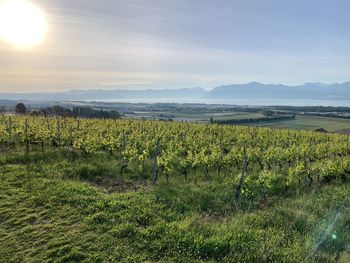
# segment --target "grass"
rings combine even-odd
[[[343,129],[350,128],[350,119],[335,118],[329,117],[307,116],[297,115],[295,120],[287,120],[275,121],[267,122],[253,123],[250,125],[256,126],[260,126],[276,128],[302,129],[309,130],[314,130],[318,128],[323,128],[329,131],[334,131]]]
[[[350,226],[350,183],[335,182],[318,189],[310,189],[297,195],[271,197],[266,205],[257,209],[254,205],[237,212],[233,204],[232,190],[233,186],[229,179],[219,182],[189,182],[175,181],[170,183],[162,182],[154,188],[144,182],[118,176],[118,167],[103,154],[90,156],[67,152],[49,152],[44,155],[13,153],[0,156],[0,262],[337,262],[349,262]]]

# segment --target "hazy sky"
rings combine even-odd
[[[146,0],[31,0],[44,11],[47,17],[49,29],[44,42],[29,50],[20,50],[0,41],[0,91],[55,91],[59,90],[101,88],[105,89],[124,88],[178,88],[199,86],[207,89],[223,84],[257,81],[268,83],[298,84],[311,81],[332,82],[350,81],[350,0],[344,0]]]

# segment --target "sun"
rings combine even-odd
[[[27,0],[0,0],[0,38],[8,43],[20,48],[25,48],[34,46],[39,44],[44,39],[47,29],[47,25],[45,16],[43,12],[34,4]]]

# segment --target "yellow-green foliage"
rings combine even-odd
[[[0,144],[4,148],[9,145],[16,145],[22,147],[27,144],[32,145],[41,145],[43,149],[52,145],[56,147],[65,148],[90,154],[100,152],[109,152],[127,168],[124,173],[134,177],[151,178],[151,165],[155,158],[157,141],[160,140],[157,162],[158,170],[161,176],[166,178],[195,176],[202,170],[202,177],[208,178],[215,176],[220,177],[223,173],[237,178],[241,171],[243,157],[241,152],[244,146],[247,150],[247,155],[249,163],[247,173],[255,180],[249,180],[253,185],[257,179],[260,183],[261,190],[275,192],[277,188],[281,190],[335,179],[343,178],[350,169],[350,144],[348,136],[333,134],[326,134],[307,131],[294,131],[283,129],[275,129],[251,127],[210,125],[151,121],[127,120],[106,120],[40,117],[21,116],[3,116],[0,120]],[[245,186],[248,192],[254,192],[257,185],[249,187],[248,179]]]

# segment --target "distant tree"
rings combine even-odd
[[[263,110],[263,115],[266,116],[273,116],[274,114],[274,112],[269,110],[265,110],[264,112]]]
[[[110,111],[109,112],[110,118],[115,119],[120,119],[121,118],[121,114],[117,111],[116,110],[112,110]]]
[[[45,114],[41,111],[37,110],[34,110],[30,112],[30,115],[33,116],[40,116]]]
[[[22,103],[18,103],[15,108],[16,115],[17,114],[26,114],[27,112],[26,106]]]
[[[41,109],[40,114],[45,116],[49,115],[53,116],[76,117],[92,118],[105,119],[117,119],[121,118],[121,114],[118,111],[114,110],[107,111],[101,110],[103,109],[98,110],[88,107],[82,107],[78,106],[71,109],[69,108],[65,108],[59,105],[54,106]]]
[[[65,115],[65,111],[66,111],[64,108],[58,105],[56,105],[51,108],[51,112],[55,115],[65,116],[63,115]]]

